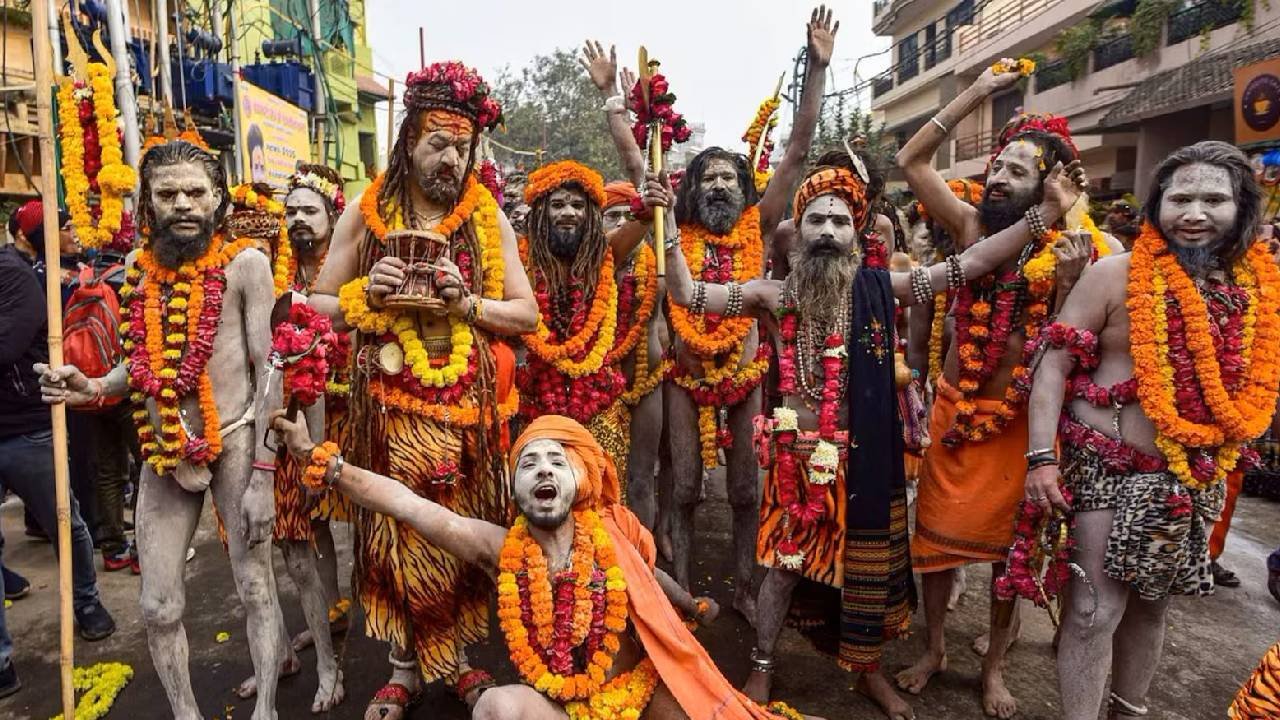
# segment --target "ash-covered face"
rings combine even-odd
[[[1213,254],[1221,247],[1234,227],[1237,219],[1237,208],[1234,187],[1227,168],[1205,163],[1194,163],[1180,167],[1173,172],[1161,199],[1158,216],[1162,232],[1175,252],[1188,251],[1202,251]]]
[[[553,255],[563,260],[571,260],[576,257],[583,238],[586,215],[590,210],[585,193],[575,188],[564,187],[553,190],[547,200],[547,208],[550,224],[549,235],[547,239],[548,247]]]
[[[198,258],[207,248],[215,230],[215,216],[222,199],[221,190],[217,188],[203,165],[195,162],[181,162],[156,167],[151,170],[149,202],[152,214],[151,223],[151,244],[157,260],[166,267],[174,268],[186,261]]]
[[[736,224],[745,208],[745,200],[735,165],[727,159],[716,158],[709,161],[700,180],[697,194],[696,215],[700,223],[714,234],[719,235],[728,234]]]
[[[417,182],[430,202],[445,205],[453,203],[459,195],[462,187],[463,177],[470,160],[473,133],[469,123],[465,118],[447,113],[431,112],[424,121],[424,127],[411,153]]]
[[[527,220],[531,209],[529,205],[524,203],[520,203],[513,208],[509,214],[509,221],[511,224],[514,232],[518,235],[525,235],[527,232]]]
[[[310,253],[327,246],[332,231],[333,221],[324,198],[316,191],[308,187],[298,187],[291,191],[285,199],[285,222],[291,244],[302,253]]]
[[[992,163],[979,209],[985,231],[990,236],[1013,225],[1035,204],[1039,202],[1042,191],[1042,178],[1040,166],[1043,155],[1042,148],[1031,142],[1021,140],[1012,143],[1002,151]]]
[[[603,231],[607,234],[620,227],[627,222],[630,218],[631,209],[629,204],[619,204],[605,208],[602,213],[603,225]]]
[[[800,312],[803,317],[818,320],[830,318],[850,291],[853,278],[861,261],[857,230],[849,207],[845,201],[834,195],[824,195],[813,200],[805,210],[799,225],[800,244],[791,255],[791,274],[794,278]]]
[[[549,530],[558,527],[569,517],[576,497],[577,487],[576,475],[563,446],[554,440],[536,440],[528,444],[520,453],[513,474],[514,496],[517,507],[532,526]]]
[[[923,221],[918,221],[911,226],[910,243],[912,254],[915,258],[920,259],[931,257],[933,252],[932,242],[933,242],[931,231],[927,222]]]

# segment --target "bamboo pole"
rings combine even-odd
[[[45,261],[48,274],[46,284],[49,366],[57,369],[63,365],[61,291],[58,274],[60,245],[56,240],[59,233],[55,155],[53,144],[53,123],[51,101],[54,84],[51,41],[47,33],[33,32],[36,90],[36,107],[39,135]],[[69,481],[68,474],[66,408],[64,404],[51,405],[56,506],[57,512],[61,698],[64,718],[74,718],[75,696],[72,678],[74,647],[72,604],[72,576]],[[32,17],[47,17],[49,0],[32,0]]]
[[[656,257],[655,272],[658,278],[665,278],[665,207],[654,207],[652,230]],[[649,165],[654,173],[661,174],[663,170],[662,123],[659,119],[649,123],[648,139]],[[641,46],[638,51],[638,72],[644,105],[650,108],[652,100],[650,93],[650,79],[654,73],[646,47]]]

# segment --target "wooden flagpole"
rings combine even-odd
[[[388,124],[386,154],[387,164],[385,169],[389,169],[393,155],[396,133],[394,104],[395,106],[395,82],[394,78],[389,78],[387,90],[388,94]]]
[[[50,35],[37,30],[33,33],[36,92],[36,108],[38,125],[45,262],[47,270],[46,289],[49,365],[56,369],[63,365],[61,288],[59,280],[60,256],[56,171],[53,137],[52,99],[55,82]],[[74,656],[69,474],[68,470],[66,404],[51,405],[56,507],[57,519],[61,695],[64,718],[74,718],[75,694],[72,679]],[[48,18],[48,0],[32,0],[31,9],[33,18]]]
[[[655,270],[657,278],[665,277],[665,208],[656,206],[653,210],[653,219],[652,232],[654,239],[656,265]],[[663,170],[662,121],[654,119],[649,125],[648,141],[649,163],[653,172],[661,174]],[[640,83],[645,105],[650,106],[652,99],[650,95],[650,79],[653,73],[646,47],[641,46],[638,55],[638,71],[640,75]]]

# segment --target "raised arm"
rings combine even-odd
[[[504,528],[484,521],[463,517],[438,504],[417,495],[400,482],[344,462],[332,485],[363,507],[410,525],[428,541],[464,561],[491,569],[496,567],[496,560],[505,536]],[[281,440],[301,463],[309,462],[313,445],[304,417],[294,422],[287,421],[282,410],[272,414],[272,425]],[[337,460],[330,461],[330,477],[337,468]]]
[[[645,159],[642,151],[637,144],[628,123],[628,117],[626,93],[634,86],[634,81],[624,83],[623,90],[619,90],[617,79],[618,72],[615,47],[611,45],[607,57],[600,42],[589,40],[584,43],[581,64],[605,101],[604,109],[608,129],[627,178],[638,187],[643,183],[645,168]]]
[[[964,278],[977,278],[990,272],[1014,257],[1033,238],[1028,220],[1024,217],[1008,228],[971,246],[957,257]],[[1073,204],[1087,182],[1078,160],[1065,168],[1058,162],[1044,180],[1044,200],[1037,206],[1046,226],[1051,227]],[[911,273],[892,273],[892,283],[895,295],[903,306],[914,304],[916,299],[911,287]],[[927,276],[930,287],[929,298],[947,287],[947,263],[939,263],[922,270]]]
[[[1067,348],[1049,348],[1042,356],[1035,370],[1029,406],[1029,451],[1055,447],[1059,420],[1065,398],[1067,379],[1075,363]],[[1057,322],[1078,329],[1099,333],[1106,323],[1112,295],[1126,287],[1127,269],[1126,255],[1106,258],[1083,272],[1059,313]],[[1058,488],[1059,467],[1055,464],[1039,467],[1028,472],[1026,480],[1027,498],[1047,509],[1052,506],[1064,510],[1070,509]]]
[[[807,68],[798,113],[786,146],[786,151],[759,204],[761,233],[765,238],[766,257],[768,256],[770,237],[781,220],[803,174],[821,110],[827,69],[832,56],[835,36],[839,27],[839,21],[833,22],[833,13],[823,5],[813,11],[807,27]]]
[[[989,96],[1016,83],[1020,75],[1010,72],[997,75],[989,67],[973,84],[949,103],[944,109],[923,125],[897,153],[896,160],[914,194],[929,211],[930,216],[942,224],[952,237],[960,239],[975,237],[978,229],[978,218],[976,209],[955,197],[933,165],[934,155],[960,121],[971,113]],[[1014,62],[1005,58],[1006,63]]]

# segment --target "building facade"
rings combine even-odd
[[[983,175],[996,133],[1018,111],[1054,113],[1068,118],[1092,184],[1091,193],[1098,200],[1133,192],[1141,196],[1152,170],[1173,148],[1206,138],[1234,142],[1231,72],[1234,67],[1280,54],[1280,4],[1258,0],[924,0],[877,0],[873,5],[873,27],[878,34],[893,36],[893,65],[870,82],[873,114],[901,144],[1000,57],[1034,57],[1039,65],[1033,78],[985,101],[956,127],[934,161],[946,178]]]

